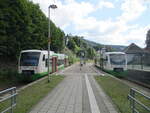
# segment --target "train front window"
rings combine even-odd
[[[21,54],[20,65],[23,66],[38,66],[40,56],[40,52],[25,52]]]
[[[123,54],[111,54],[110,57],[110,63],[113,65],[125,65],[126,61],[125,60],[125,55]]]

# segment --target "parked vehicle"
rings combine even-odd
[[[34,80],[41,77],[46,75],[47,74],[48,66],[48,51],[46,50],[25,50],[21,51],[18,63],[18,72],[27,78],[28,78],[32,80]],[[66,65],[67,67],[68,56],[64,54],[61,54],[55,53],[52,51],[50,51],[50,71],[51,73],[57,71],[57,70],[65,67]]]
[[[101,55],[100,55],[99,59],[101,59],[100,62],[101,62],[100,65],[101,63],[100,67],[106,70],[120,71],[124,71],[127,70],[127,58],[125,53],[123,52],[105,52]]]

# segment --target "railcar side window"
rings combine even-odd
[[[61,59],[60,61],[59,59],[57,64],[59,65],[57,66],[62,65],[64,64],[64,60]]]
[[[108,57],[107,55],[105,60],[108,61]]]
[[[45,55],[43,55],[43,61],[45,61]]]
[[[46,59],[45,62],[45,67],[48,67],[48,59]]]
[[[45,67],[48,67],[48,59],[46,57],[45,62]],[[50,58],[50,67],[52,64],[52,60]]]

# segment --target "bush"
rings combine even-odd
[[[18,73],[18,71],[14,69],[8,68],[9,69],[4,68],[6,69],[1,69],[0,72],[0,78],[1,82],[3,79],[4,81],[11,80],[13,82],[21,82],[23,79],[22,75]]]
[[[79,57],[78,59],[75,55],[71,55],[73,56],[69,56],[69,64],[72,64],[78,61],[79,61]]]
[[[67,48],[65,48],[63,52],[63,54],[64,52],[67,56],[68,54],[69,64],[72,64],[78,61],[79,61],[79,57],[78,59],[75,54],[70,50]]]

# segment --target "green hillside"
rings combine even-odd
[[[19,54],[21,50],[32,49],[42,49],[47,50],[48,24],[48,19],[41,10],[38,4],[34,4],[34,3],[28,0],[1,0],[0,9],[0,55],[0,59],[4,59],[13,61],[17,61]],[[74,54],[78,55],[79,51],[82,50],[88,51],[90,52],[94,52],[94,51],[93,47],[89,46],[88,47],[88,43],[83,43],[79,36],[69,36],[69,41],[67,45],[66,46],[64,42],[65,40],[65,36],[64,32],[51,21],[50,25],[51,33],[51,50],[57,52],[61,52],[64,50],[65,46],[71,50]],[[89,55],[91,54],[87,55],[90,59],[94,57]],[[80,46],[83,45],[83,47]]]
[[[92,47],[96,50],[98,50],[104,47],[105,47],[109,50],[107,51],[123,51],[126,47],[127,46],[117,45],[106,45],[98,43],[84,39],[83,40],[84,42],[88,44],[88,45]]]
[[[26,49],[47,49],[48,23],[48,19],[40,9],[39,5],[35,4],[34,5],[31,1],[25,0],[1,0],[0,7],[0,57],[3,58],[10,58],[15,61],[18,57],[20,51]],[[52,21],[51,23],[51,27],[52,43],[51,50],[53,50],[56,52],[61,51],[64,49],[63,38],[65,34],[64,33],[60,28],[56,27],[54,23]]]

